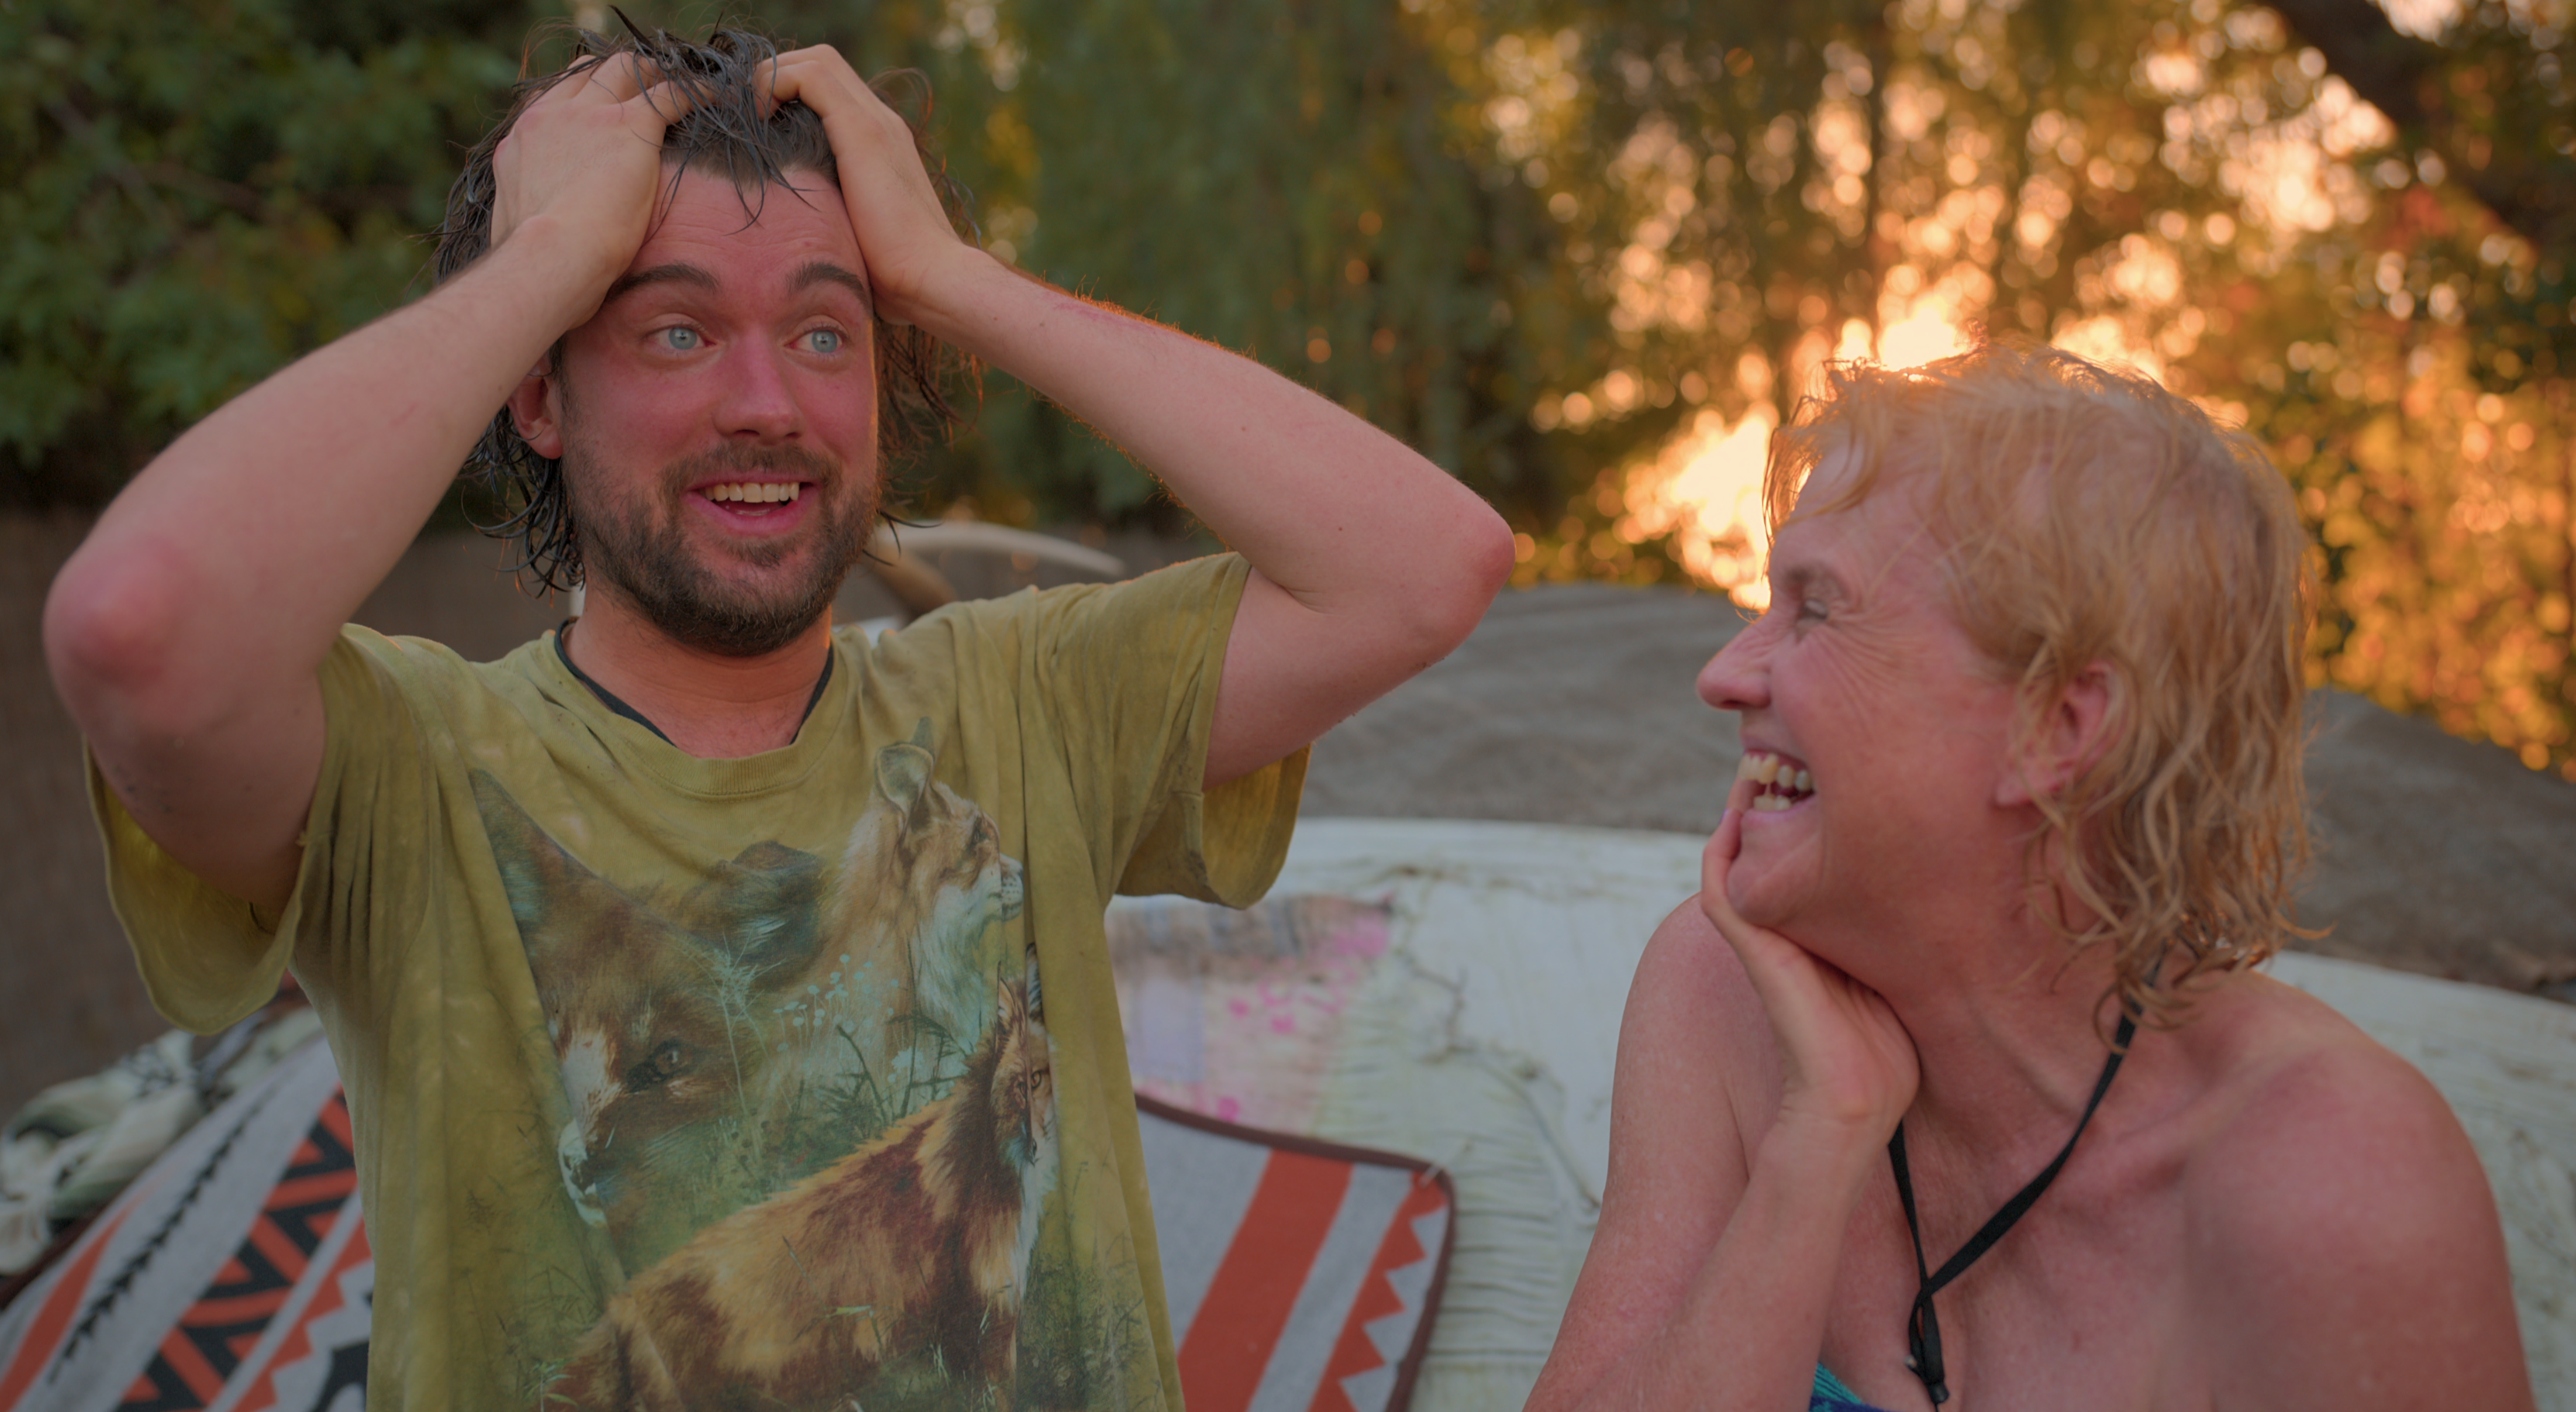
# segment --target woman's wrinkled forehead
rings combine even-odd
[[[1923,517],[1934,478],[1932,465],[1920,446],[1909,447],[1894,437],[1871,437],[1850,426],[1824,427],[1813,450],[1813,461],[1781,522],[1847,511],[1884,497],[1897,496],[1906,503],[1892,509],[1910,518]]]

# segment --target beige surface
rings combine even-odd
[[[1715,827],[1738,749],[1733,719],[1698,702],[1692,684],[1699,667],[1742,626],[1741,612],[1720,597],[1679,591],[1565,585],[1506,594],[1460,651],[1348,721],[1316,746],[1305,805],[1306,815],[1514,820],[1707,833]],[[2304,922],[2331,930],[2305,949],[2415,972],[2529,992],[2551,987],[2576,1000],[2576,785],[2528,770],[2502,748],[2465,742],[2341,692],[2320,692],[2312,699],[2313,742],[2306,771],[2318,839],[2317,862],[2299,901]]]
[[[1416,1407],[1428,1412],[1517,1405],[1538,1373],[1590,1237],[1607,1160],[1609,1100],[1619,1018],[1631,973],[1656,922],[1695,889],[1701,840],[1692,835],[1479,822],[1309,819],[1302,824],[1279,888],[1394,899],[1389,961],[1349,1013],[1345,1061],[1328,1082],[1318,1127],[1324,1137],[1424,1156],[1448,1167],[1459,1187],[1458,1247]],[[2503,1212],[2524,1337],[2543,1412],[2576,1412],[2576,1007],[2317,957],[2285,955],[2274,973],[2322,998],[2425,1071],[2458,1112],[2490,1174]]]
[[[1331,733],[1315,750],[1307,815],[1483,818],[1700,832],[1713,828],[1736,749],[1732,720],[1701,705],[1690,688],[1696,670],[1743,622],[1725,599],[1679,591],[1566,586],[1506,594],[1461,651]],[[2525,770],[2501,749],[2464,743],[2345,695],[2319,697],[2320,734],[2309,773],[2322,842],[2320,865],[2305,895],[2306,918],[2334,929],[2315,949],[2391,967],[2527,991],[2554,985],[2576,999],[2576,785]],[[85,516],[0,516],[0,839],[18,865],[0,874],[0,994],[45,997],[0,1026],[0,1112],[59,1078],[92,1072],[159,1032],[108,908],[72,729],[49,685],[37,639],[43,591],[88,526]],[[384,631],[432,636],[474,659],[498,656],[559,620],[560,606],[525,599],[496,571],[502,548],[472,535],[431,535],[418,542],[357,617]],[[982,595],[1070,577],[1053,567],[945,552],[929,557],[964,593]],[[1140,536],[1110,536],[1102,546],[1141,570],[1187,549]],[[892,611],[881,589],[855,579],[837,607],[844,619]]]

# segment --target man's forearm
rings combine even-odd
[[[1405,603],[1433,607],[1453,585],[1445,553],[1489,557],[1501,524],[1478,497],[1390,435],[1246,357],[1022,277],[970,251],[973,274],[955,281],[931,332],[1007,371],[1083,418],[1161,479],[1218,535],[1306,607],[1326,614]],[[1480,584],[1474,608],[1479,612],[1491,586]]]
[[[1255,570],[1232,622],[1202,780],[1216,787],[1302,748],[1360,707],[1447,655],[1475,626],[1510,570],[1510,538],[1499,517],[1463,485],[1387,434],[1245,357],[1016,276],[978,252],[964,250],[937,297],[920,302],[932,333],[1015,375],[1087,421],[1143,464]]]
[[[57,582],[47,624],[64,690],[87,728],[93,712],[225,711],[228,698],[311,673],[341,625],[381,580],[421,528],[489,418],[594,291],[558,233],[536,222],[492,256],[434,293],[301,359],[219,410],[164,450],[121,494]]]

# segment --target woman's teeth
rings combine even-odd
[[[1756,788],[1750,807],[1755,812],[1782,812],[1813,793],[1813,778],[1808,770],[1793,766],[1779,756],[1768,752],[1750,751],[1741,758],[1736,780],[1753,782]]]
[[[723,483],[708,488],[703,492],[710,501],[728,501],[750,503],[789,503],[797,499],[801,489],[800,483],[746,483]]]

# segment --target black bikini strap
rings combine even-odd
[[[1933,1299],[1995,1245],[2037,1201],[2063,1169],[2120,1068],[2135,1033],[2135,1015],[2124,1010],[2109,1055],[2073,1134],[2048,1166],[2014,1195],[1936,1273],[1927,1270],[1900,1120],[1889,1141],[1889,1154],[1900,1199],[1913,1241],[1920,1286],[1909,1316],[1909,1367],[1923,1383],[1936,1408],[1950,1398]]]

